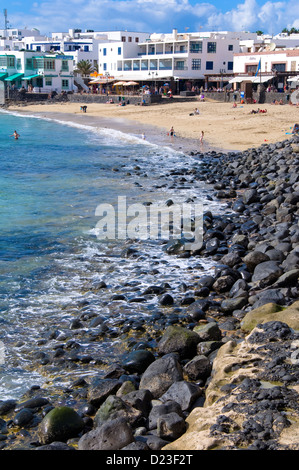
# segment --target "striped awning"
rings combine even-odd
[[[8,74],[6,72],[4,73],[0,73],[0,80],[4,80],[6,78]]]

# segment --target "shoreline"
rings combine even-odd
[[[116,299],[132,310],[140,301],[146,306],[154,299],[160,305],[154,319],[135,319],[132,324],[119,324],[117,332],[120,340],[128,343],[128,354],[117,361],[100,378],[96,367],[91,377],[81,374],[62,390],[31,389],[24,398],[26,405],[16,402],[3,417],[17,426],[17,413],[26,409],[29,421],[27,437],[19,445],[25,449],[66,450],[119,450],[119,435],[110,434],[109,449],[105,448],[105,438],[111,429],[122,430],[127,437],[120,450],[145,450],[149,451],[229,449],[298,450],[298,444],[291,435],[298,436],[298,425],[293,424],[287,438],[280,439],[289,427],[284,415],[298,416],[298,372],[291,365],[291,353],[298,350],[298,307],[291,308],[299,297],[299,254],[296,248],[299,240],[298,217],[299,188],[298,157],[288,140],[233,155],[222,152],[219,161],[206,154],[200,166],[191,158],[189,168],[175,169],[175,177],[168,176],[170,186],[175,179],[192,175],[196,182],[205,181],[215,202],[227,201],[232,212],[218,216],[210,211],[206,212],[204,246],[198,253],[188,253],[180,246],[172,253],[176,260],[187,255],[199,262],[206,259],[213,260],[215,266],[214,275],[198,276],[199,271],[193,267],[194,282],[181,291],[159,284],[159,273],[152,288],[140,293],[133,290],[137,304],[131,303],[125,295]],[[68,349],[66,340],[55,338],[53,343],[41,345],[41,352],[50,350],[49,366],[67,367],[70,362],[91,361],[97,358],[84,356],[84,349],[73,354]],[[72,409],[70,421],[75,424],[70,433],[63,434],[61,429],[49,433],[47,414],[42,420],[46,408],[57,410],[65,403]],[[73,332],[71,339],[86,341],[85,332],[91,329],[90,320],[83,310],[76,313],[74,321],[81,322],[81,327]],[[261,356],[252,353],[253,345],[247,338],[253,330],[257,336],[256,343]],[[242,432],[253,418],[260,424],[256,427],[248,427],[248,433]],[[134,259],[135,253],[129,249],[122,257]],[[114,333],[108,329],[99,334],[99,339]],[[254,327],[260,323],[265,323],[263,334]],[[281,429],[275,429],[276,419],[281,419]],[[268,413],[265,422],[260,419],[266,408]],[[36,359],[32,367],[41,367],[42,362]],[[32,419],[39,420],[38,428],[32,424]],[[255,311],[262,308],[260,316],[254,317]],[[231,412],[224,415],[224,403]],[[200,428],[200,415],[205,423]],[[108,289],[104,284],[97,289]],[[143,349],[136,347],[141,342]]]
[[[265,143],[275,143],[287,138],[295,122],[299,121],[299,112],[297,107],[288,105],[267,105],[267,113],[251,114],[252,110],[263,109],[263,105],[255,104],[238,104],[237,108],[233,108],[231,103],[214,102],[210,101],[200,102],[193,102],[171,103],[141,107],[133,105],[127,105],[123,107],[113,104],[90,103],[87,107],[87,113],[81,113],[80,108],[80,103],[62,103],[30,104],[9,106],[7,110],[27,114],[31,113],[45,117],[52,115],[83,124],[88,123],[92,125],[93,120],[119,130],[141,136],[142,131],[157,143],[170,144],[177,148],[185,145],[193,150],[200,150],[204,152],[212,150],[225,152],[236,151],[243,151],[249,148],[256,148]],[[176,137],[172,143],[167,137],[167,133],[171,126],[175,129]],[[204,143],[201,147],[200,140],[201,131],[204,131]],[[199,110],[200,115],[191,115],[196,106]]]

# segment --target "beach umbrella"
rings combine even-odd
[[[120,81],[115,83],[114,82],[114,86],[124,86],[126,82]]]
[[[139,83],[132,81],[130,81],[125,84],[129,86],[134,86],[139,84]]]

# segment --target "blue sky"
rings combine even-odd
[[[13,27],[19,27],[38,28],[42,34],[48,34],[52,32],[65,31],[71,28],[90,29],[101,31],[122,29],[152,33],[156,32],[170,33],[174,27],[180,32],[188,31],[190,32],[211,30],[250,31],[262,30],[264,33],[277,34],[285,27],[289,28],[294,27],[299,29],[299,0],[274,1],[270,0],[209,0],[201,2],[200,0],[101,0],[36,0],[1,0],[1,28],[4,27],[3,9],[7,8],[9,24]]]

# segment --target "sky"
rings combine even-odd
[[[9,27],[24,28],[37,28],[43,34],[48,35],[53,32],[67,31],[76,27],[83,31],[90,29],[97,31],[122,30],[155,33],[171,33],[175,27],[179,33],[185,32],[210,31],[247,31],[254,32],[259,30],[267,34],[276,35],[285,28],[291,29],[293,27],[299,29],[299,0],[274,1],[270,0],[208,0],[202,2],[198,0],[98,0],[44,0],[39,1],[25,0],[0,0],[0,29],[4,28],[4,9],[7,9],[7,15]]]

